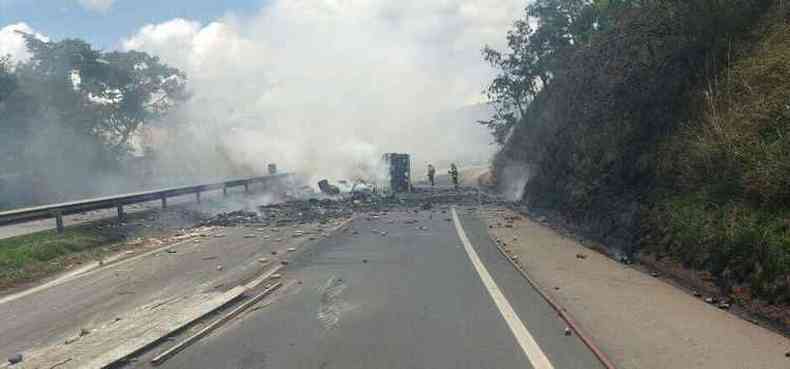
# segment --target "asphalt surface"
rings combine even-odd
[[[275,264],[279,255],[285,255],[288,247],[301,247],[308,236],[293,239],[292,232],[297,231],[319,232],[314,225],[280,227],[242,227],[218,228],[203,234],[208,237],[189,238],[176,244],[167,251],[160,249],[150,255],[148,249],[139,250],[128,260],[100,267],[64,283],[32,293],[3,296],[0,301],[0,357],[5,358],[33,347],[60,342],[84,328],[91,328],[118,317],[124,317],[127,312],[142,305],[207,291],[226,291],[258,275]],[[258,259],[264,257],[270,259],[268,264],[259,264]],[[278,256],[270,255],[277,249]],[[256,234],[256,238],[250,238],[250,234]],[[220,264],[223,270],[216,269]]]
[[[234,320],[162,364],[159,368],[205,368],[220,369],[307,368],[338,369],[371,368],[431,368],[547,368],[534,366],[511,328],[514,319],[523,324],[553,368],[595,369],[602,366],[575,335],[566,335],[564,322],[497,251],[484,226],[471,211],[459,209],[458,213],[467,236],[480,260],[517,316],[507,320],[503,316],[500,303],[495,302],[460,239],[448,209],[418,212],[393,212],[377,217],[361,217],[352,222],[352,230],[341,232],[319,242],[288,265],[284,275],[285,288],[268,304]],[[146,359],[133,362],[130,367],[150,367]]]

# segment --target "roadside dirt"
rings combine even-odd
[[[785,337],[741,319],[661,280],[585,247],[575,240],[561,235],[546,226],[504,208],[489,208],[481,211],[481,217],[488,223],[490,233],[508,252],[512,254],[541,288],[566,309],[588,335],[623,369],[699,368],[770,369],[790,367],[790,358],[785,356],[790,349],[790,342]]]

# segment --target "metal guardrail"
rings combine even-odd
[[[157,200],[161,200],[163,209],[167,207],[167,199],[169,198],[192,194],[196,195],[199,204],[201,200],[201,193],[221,189],[226,197],[228,188],[239,187],[244,187],[247,193],[251,184],[260,183],[264,184],[270,181],[287,177],[290,175],[284,173],[270,176],[233,180],[225,182],[192,186],[168,188],[159,190],[135,193],[56,204],[0,212],[0,226],[24,223],[37,220],[56,218],[56,227],[59,233],[63,233],[63,215],[76,214],[94,210],[116,208],[120,219],[124,217],[123,206]]]

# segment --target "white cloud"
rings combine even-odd
[[[457,160],[490,155],[489,138],[483,128],[475,126],[473,120],[455,123],[436,118],[436,112],[451,110],[482,100],[481,93],[493,73],[483,61],[480,50],[486,43],[501,47],[507,30],[526,4],[524,0],[378,0],[364,1],[342,0],[272,0],[256,14],[244,17],[230,15],[207,24],[181,19],[144,27],[123,42],[124,49],[137,49],[150,52],[187,72],[194,94],[191,119],[231,123],[245,128],[230,130],[223,126],[211,132],[210,138],[221,137],[240,159],[262,165],[268,161],[277,161],[282,167],[305,170],[330,176],[347,175],[353,166],[382,152],[403,151],[414,153],[419,168],[427,161]]]
[[[37,32],[25,23],[16,23],[0,28],[0,56],[10,55],[13,61],[23,61],[28,59],[30,55],[26,47],[24,38],[17,32],[22,32],[31,34],[38,38],[47,41],[47,37]]]
[[[112,6],[115,0],[79,0],[80,5],[86,9],[90,11],[98,12],[103,13],[109,10]]]

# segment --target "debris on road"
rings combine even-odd
[[[328,195],[338,195],[340,194],[340,190],[337,186],[331,185],[327,179],[322,179],[322,180],[318,182],[318,186],[321,192]]]
[[[13,355],[8,358],[8,362],[13,365],[19,363],[23,361],[23,357],[21,353],[18,353]]]
[[[216,268],[217,271],[221,271],[223,270],[223,266],[221,265],[217,265]]]

